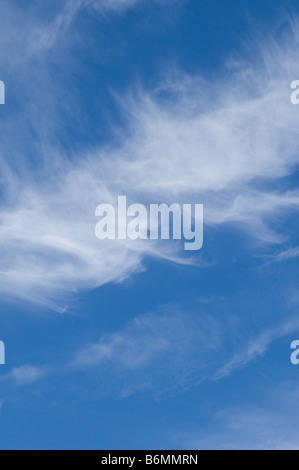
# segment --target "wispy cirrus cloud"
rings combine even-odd
[[[229,407],[221,411],[215,413],[210,425],[204,431],[200,430],[197,435],[181,436],[180,444],[189,449],[222,450],[298,450],[299,436],[297,428],[296,419],[298,408],[296,388],[296,383],[282,383],[276,390],[268,390],[267,402],[264,406],[260,406],[248,403],[242,406]]]
[[[299,322],[296,316],[285,321],[278,326],[269,328],[262,332],[253,340],[249,341],[243,349],[241,349],[225,364],[213,375],[212,380],[219,380],[231,375],[236,371],[244,369],[253,362],[256,361],[264,356],[274,342],[291,334],[294,334],[299,331]]]
[[[155,312],[142,314],[131,320],[122,328],[112,333],[100,335],[98,341],[92,342],[72,352],[71,359],[61,363],[36,365],[32,364],[15,367],[1,378],[4,385],[16,387],[38,383],[43,379],[48,380],[54,385],[57,377],[61,386],[64,376],[68,384],[84,375],[83,382],[87,384],[90,378],[94,382],[95,394],[104,395],[111,393],[121,396],[127,396],[139,393],[151,393],[155,395],[162,395],[172,390],[177,392],[224,380],[234,380],[235,374],[249,367],[254,363],[261,368],[266,365],[265,356],[277,341],[299,332],[299,323],[297,317],[288,315],[286,319],[275,326],[259,327],[259,332],[255,334],[249,318],[237,323],[234,312],[227,313],[226,301],[222,300],[219,304],[212,305],[213,315],[200,303],[187,311],[178,309],[175,305],[168,305]],[[220,305],[226,314],[219,310]]]
[[[48,50],[55,46],[55,45],[62,35],[66,33],[72,24],[79,12],[87,8],[90,8],[99,12],[104,13],[110,10],[122,12],[136,4],[138,0],[70,0],[65,3],[65,7],[60,10],[48,27],[44,28],[40,31],[32,44],[32,50],[36,52],[44,49]]]
[[[47,303],[52,306],[66,295],[82,289],[92,289],[109,282],[118,282],[143,269],[143,260],[148,256],[183,263],[188,263],[179,246],[155,243],[99,242],[94,235],[95,220],[94,211],[98,203],[107,202],[116,203],[118,194],[126,194],[130,202],[195,202],[205,204],[205,224],[212,228],[227,225],[245,231],[255,243],[280,243],[289,237],[281,222],[285,216],[299,209],[299,190],[285,189],[285,179],[293,173],[298,165],[299,141],[296,126],[298,108],[290,104],[290,83],[297,74],[298,52],[291,43],[274,43],[265,41],[260,50],[259,61],[235,61],[225,78],[210,80],[171,71],[157,88],[148,91],[137,85],[134,90],[117,98],[126,124],[108,145],[71,151],[72,157],[51,147],[51,140],[55,138],[57,120],[62,127],[73,109],[64,109],[65,119],[61,122],[55,109],[66,86],[64,82],[58,95],[49,85],[49,63],[38,62],[39,72],[45,74],[46,80],[40,89],[31,82],[23,83],[24,89],[35,94],[35,111],[30,115],[31,127],[20,137],[26,146],[31,146],[31,130],[37,123],[45,102],[52,104],[45,124],[38,126],[31,157],[38,165],[38,171],[34,172],[25,154],[17,172],[7,156],[14,136],[10,121],[3,120],[11,138],[5,138],[2,144],[1,171],[3,194],[0,210],[0,263],[1,293],[12,297]],[[83,6],[82,2],[74,2],[70,8],[69,20]],[[61,18],[53,29],[55,38],[65,23]],[[25,57],[24,67],[29,66],[30,59]],[[293,31],[293,42],[299,41]]]
[[[105,376],[106,390],[113,386],[123,395],[127,395],[141,391],[146,392],[151,391],[159,394],[171,389],[188,388],[196,383],[196,378],[203,373],[208,362],[216,355],[216,351],[220,347],[222,333],[216,321],[206,315],[197,315],[184,312],[176,311],[174,307],[169,306],[157,312],[141,315],[128,323],[125,328],[109,335],[102,336],[97,343],[88,346],[76,353],[75,359],[69,367],[72,371],[91,373],[101,381]]]
[[[31,385],[39,381],[48,375],[46,369],[43,367],[32,365],[25,365],[13,368],[9,373],[0,376],[0,381],[8,385],[12,385],[17,387],[27,385]]]
[[[100,335],[98,341],[86,344],[73,352],[69,361],[53,364],[53,363],[22,365],[15,367],[9,372],[0,377],[4,389],[9,390],[28,385],[34,385],[44,379],[46,384],[49,379],[54,387],[58,377],[60,385],[64,383],[62,378],[67,376],[67,382],[71,383],[79,377],[84,376],[83,383],[88,383],[89,378],[95,383],[95,395],[114,393],[118,396],[127,396],[137,393],[153,393],[159,395],[163,394],[170,390],[177,390],[184,389],[194,386],[212,361],[217,359],[218,350],[223,340],[221,327],[216,321],[203,312],[199,315],[195,312],[184,312],[179,310],[173,305],[168,305],[156,312],[152,312],[141,315],[129,321],[124,327],[112,333]]]
[[[40,368],[33,366],[23,366],[18,368],[14,368],[9,375],[10,379],[14,381],[18,386],[23,385],[31,384],[41,379],[44,375],[44,371]]]
[[[270,256],[269,259],[273,261],[279,262],[280,261],[286,261],[288,260],[297,258],[299,255],[299,248],[297,247],[293,247],[295,248],[289,248],[285,250]]]

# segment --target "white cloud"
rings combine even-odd
[[[196,436],[182,436],[184,443],[180,442],[185,448],[193,449],[216,450],[298,450],[299,444],[299,436],[297,424],[298,404],[297,393],[292,390],[292,386],[296,391],[296,384],[289,383],[280,385],[275,391],[271,390],[267,390],[267,402],[262,406],[254,406],[247,403],[245,406],[237,406],[225,409],[215,414],[210,426],[205,429],[201,429]]]
[[[93,1],[89,3],[92,3],[93,8],[100,10],[109,10],[109,9],[113,10],[117,10],[121,11],[130,7],[138,3],[138,0],[105,0],[107,1],[101,0],[93,0]],[[144,0],[139,0],[139,4],[140,3]]]
[[[221,342],[221,331],[216,321],[203,314],[199,315],[179,312],[170,306],[161,311],[140,316],[128,323],[124,329],[112,334],[101,337],[98,342],[79,351],[70,369],[88,371],[100,380],[105,380],[105,394],[114,386],[120,389],[122,394],[129,394],[142,390],[151,390],[161,393],[172,388],[188,387],[194,384],[205,369],[208,363],[214,359]]]
[[[267,258],[270,260],[279,262],[280,261],[288,260],[296,258],[299,256],[299,248],[297,247],[293,247],[295,248],[290,248],[279,253],[272,255],[271,255]]]
[[[290,318],[283,323],[276,327],[269,328],[261,333],[259,336],[249,342],[244,348],[240,350],[224,365],[213,375],[213,380],[218,380],[230,376],[236,371],[245,368],[252,362],[264,356],[271,346],[275,341],[299,330],[299,322],[296,316],[295,318]]]
[[[226,314],[225,319],[221,317],[221,312],[216,312],[219,307],[226,311],[226,305],[224,301],[222,306],[214,305],[214,315],[208,315],[203,307],[194,314],[185,311],[181,313],[171,306],[157,312],[140,316],[128,323],[124,329],[109,335],[105,335],[96,343],[86,347],[78,353],[71,367],[79,370],[96,371],[94,375],[110,377],[107,383],[121,382],[130,383],[130,394],[144,388],[149,375],[153,378],[153,384],[147,384],[145,388],[153,388],[157,391],[161,392],[170,388],[182,387],[186,389],[211,381],[220,381],[247,367],[254,361],[264,364],[263,358],[275,342],[299,331],[299,322],[297,316],[290,316],[278,325],[260,328],[260,332],[253,339],[254,331],[251,326],[244,334],[245,320],[238,327],[233,314]]]
[[[38,367],[34,366],[24,366],[16,368],[12,369],[12,370],[8,376],[9,379],[13,380],[14,383],[19,386],[31,384],[41,379],[44,375],[44,370]]]
[[[68,31],[78,13],[82,10],[88,8],[92,8],[100,12],[105,12],[110,10],[121,12],[133,6],[138,0],[68,0],[65,4],[64,8],[57,14],[55,18],[49,26],[40,30],[34,39],[34,43],[32,43],[32,50],[36,52],[45,49],[50,49],[55,46],[55,45],[62,35]]]
[[[103,202],[115,203],[118,195],[126,194],[130,202],[196,202],[205,204],[205,224],[212,227],[228,223],[248,232],[253,240],[274,243],[287,239],[287,233],[280,224],[286,214],[299,208],[299,191],[285,190],[281,184],[282,179],[291,174],[299,161],[299,141],[297,127],[299,108],[290,104],[290,83],[297,76],[298,50],[298,39],[294,36],[292,44],[265,44],[261,47],[260,60],[253,63],[236,62],[225,76],[210,82],[200,77],[190,77],[176,72],[170,73],[157,89],[150,91],[140,89],[118,100],[127,119],[127,126],[116,142],[94,151],[88,149],[71,162],[49,149],[42,137],[35,142],[36,156],[40,152],[39,170],[34,177],[24,163],[19,175],[15,174],[10,164],[2,157],[1,166],[4,196],[0,208],[0,291],[5,295],[54,304],[67,293],[98,287],[107,282],[118,282],[143,269],[142,261],[148,256],[180,262],[189,262],[178,245],[163,243],[98,242],[94,234],[95,221],[94,213],[96,206]],[[37,110],[32,117],[37,121],[46,96],[48,101],[60,99],[43,92],[36,97]],[[46,133],[51,133],[51,122],[59,118],[50,112]],[[47,73],[47,64],[39,63],[40,73]],[[3,156],[10,148],[9,139],[6,147],[2,144]],[[72,3],[73,12],[82,7],[80,3]],[[30,82],[29,90],[39,89]]]
[[[34,40],[34,44],[32,44],[33,50],[36,51],[44,49],[51,49],[56,43],[59,38],[70,26],[79,10],[91,2],[88,0],[72,0],[66,2],[63,10],[59,12],[53,21],[47,29],[43,28]]]

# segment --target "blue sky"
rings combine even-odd
[[[290,363],[290,342],[299,338],[298,302],[299,108],[290,103],[290,83],[299,78],[298,1],[274,0],[79,0],[47,1],[1,0],[0,37],[0,78],[6,84],[6,104],[0,107],[0,291],[1,297],[0,338],[6,345],[6,366],[0,366],[0,449],[299,449],[297,384],[299,370]],[[124,193],[132,203],[203,203],[205,208],[204,247],[197,253],[184,252],[183,243],[160,241],[125,243],[117,240],[103,243],[96,239],[94,211],[98,204],[115,201]]]

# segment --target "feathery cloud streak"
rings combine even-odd
[[[239,229],[245,230],[257,241],[279,243],[288,236],[278,223],[284,215],[299,209],[299,194],[297,190],[283,188],[281,183],[294,171],[299,162],[299,141],[296,125],[298,109],[289,102],[290,83],[296,76],[298,53],[293,45],[267,43],[261,49],[260,60],[253,63],[241,61],[232,65],[230,77],[209,82],[202,78],[177,74],[176,80],[168,77],[156,90],[146,91],[141,89],[118,99],[127,122],[121,138],[96,151],[88,149],[71,162],[63,156],[56,155],[52,165],[49,157],[50,153],[43,139],[36,141],[36,152],[46,153],[45,166],[35,175],[27,168],[18,176],[3,157],[1,164],[3,187],[3,197],[0,209],[0,264],[1,293],[40,302],[55,302],[66,294],[83,289],[95,288],[107,282],[120,281],[143,268],[143,259],[148,256],[180,262],[189,262],[181,254],[179,246],[155,243],[99,242],[94,235],[94,209],[101,202],[115,202],[118,195],[126,194],[131,202],[190,202],[205,203],[205,225],[212,227],[224,224],[232,224]],[[86,3],[72,3],[69,19]],[[63,20],[57,20],[53,35],[65,24]],[[294,41],[299,42],[294,32]]]

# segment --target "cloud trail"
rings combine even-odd
[[[235,60],[230,66],[230,75],[209,81],[199,76],[188,76],[177,71],[169,71],[156,89],[146,90],[139,86],[117,99],[125,121],[124,127],[109,145],[70,151],[71,156],[51,148],[50,142],[55,136],[55,123],[63,124],[54,110],[49,110],[46,128],[37,125],[44,103],[58,103],[61,95],[56,96],[47,81],[40,89],[35,82],[22,83],[26,92],[34,92],[36,110],[30,114],[32,126],[38,128],[32,154],[38,168],[34,171],[25,151],[17,170],[11,159],[11,143],[15,138],[15,130],[10,120],[4,121],[8,134],[1,146],[1,168],[2,194],[0,209],[0,290],[3,295],[46,303],[51,307],[71,293],[96,288],[108,282],[119,282],[144,268],[144,258],[151,257],[182,263],[194,262],[183,253],[180,245],[151,242],[132,243],[118,241],[101,244],[94,235],[95,220],[94,211],[98,204],[106,202],[115,204],[118,195],[125,194],[130,202],[151,203],[161,202],[203,203],[205,207],[205,226],[211,228],[229,225],[236,230],[242,230],[257,244],[280,244],[289,238],[283,226],[284,217],[299,210],[299,191],[285,186],[285,182],[297,169],[299,162],[299,139],[297,130],[298,108],[290,104],[290,82],[296,78],[299,56],[295,45],[299,42],[294,30],[292,42],[276,43],[264,40],[258,61]],[[53,37],[57,38],[61,29],[67,27],[72,18],[86,3],[72,2],[69,12],[54,22]],[[25,145],[31,145],[31,128],[27,131],[20,129],[20,136]],[[41,60],[37,65],[46,78],[51,65]],[[23,68],[29,67],[31,58],[24,56]],[[66,111],[66,117],[74,113],[71,109]]]

